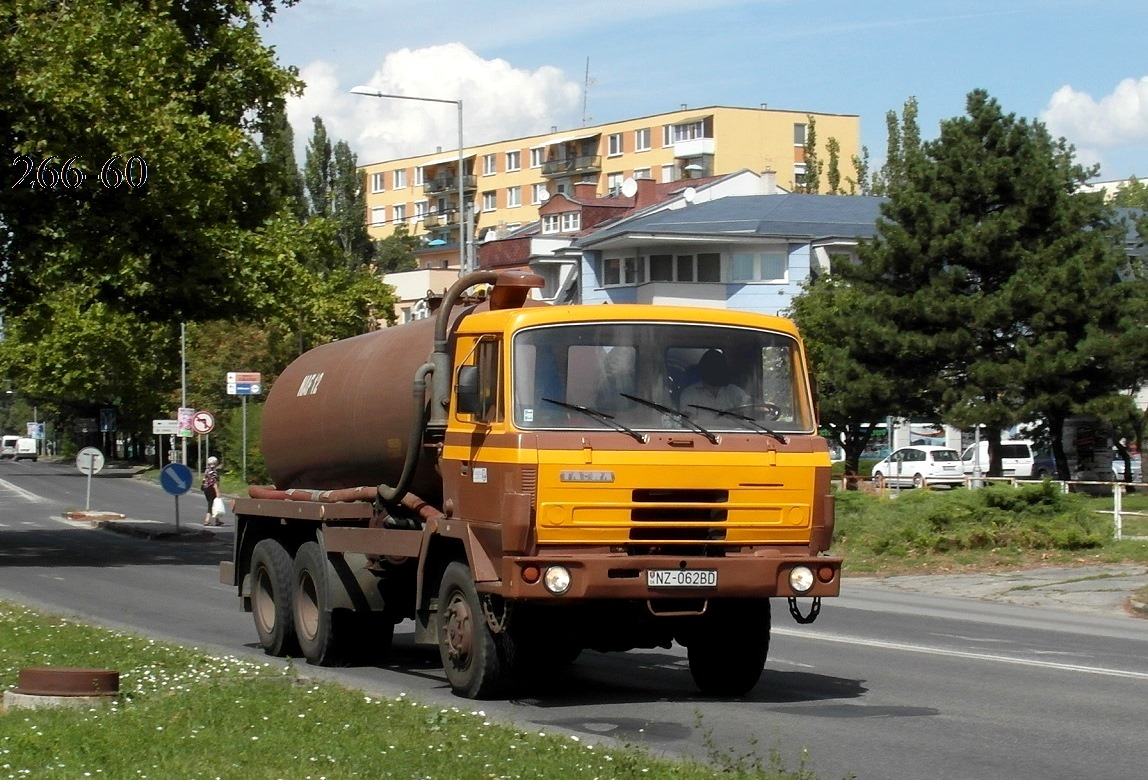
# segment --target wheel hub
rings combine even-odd
[[[469,662],[473,638],[473,616],[465,599],[460,594],[455,594],[446,608],[443,623],[443,627],[448,656],[452,664],[457,668],[464,668]]]

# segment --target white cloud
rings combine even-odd
[[[366,85],[385,93],[463,101],[464,144],[468,146],[549,131],[551,127],[570,128],[580,115],[581,87],[556,68],[544,66],[532,71],[516,69],[503,59],[484,60],[459,42],[416,49],[404,49],[387,54]],[[353,83],[342,83],[333,65],[317,60],[301,68],[300,75],[307,85],[303,96],[288,100],[288,115],[296,135],[300,158],[312,132],[312,116],[321,115],[331,138],[348,142],[362,164],[411,155],[458,149],[457,111],[454,106],[427,102],[377,98],[348,94]]]
[[[1148,141],[1148,75],[1137,80],[1130,78],[1122,80],[1110,94],[1097,101],[1090,95],[1066,85],[1055,92],[1040,117],[1054,136],[1063,136],[1078,147],[1106,149]]]

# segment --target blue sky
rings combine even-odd
[[[297,6],[280,10],[263,34],[283,64],[297,66],[308,85],[303,96],[290,100],[289,112],[300,148],[311,135],[311,116],[320,115],[333,137],[348,141],[363,163],[457,147],[456,112],[451,106],[350,95],[350,88],[361,83],[391,93],[464,100],[465,143],[469,145],[677,110],[681,106],[767,106],[780,109],[860,115],[863,142],[876,167],[885,155],[885,115],[915,96],[923,138],[935,138],[939,121],[963,114],[967,92],[985,88],[1007,112],[1041,121],[1076,147],[1079,162],[1101,164],[1099,179],[1148,178],[1148,64],[1143,41],[1148,28],[1148,1],[1136,0],[608,0],[560,4],[523,0],[416,3],[408,0],[301,0]]]

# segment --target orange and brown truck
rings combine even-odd
[[[475,272],[453,284],[433,317],[318,347],[300,356],[276,379],[267,399],[262,422],[262,449],[274,487],[254,487],[233,505],[237,520],[233,559],[221,563],[221,581],[236,586],[265,650],[272,655],[302,654],[312,663],[381,655],[389,648],[396,624],[413,620],[415,642],[438,646],[447,678],[456,694],[474,698],[497,696],[511,679],[571,664],[582,650],[611,651],[684,645],[695,684],[708,694],[742,695],[758,683],[769,648],[772,598],[788,598],[791,613],[803,623],[815,617],[822,598],[839,594],[841,558],[828,555],[833,528],[829,452],[818,430],[806,357],[796,329],[787,319],[729,310],[659,305],[549,306],[529,298],[542,279],[522,272]],[[735,407],[682,402],[703,354],[717,350],[725,359],[740,402]],[[489,286],[485,300],[476,303],[464,294],[479,285]],[[813,599],[803,618],[797,598]]]

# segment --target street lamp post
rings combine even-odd
[[[457,106],[458,144],[458,170],[457,174],[458,196],[458,226],[460,261],[460,275],[464,275],[469,271],[468,266],[466,234],[464,175],[463,117],[463,103],[461,99],[455,100],[384,93],[371,87],[363,86],[355,86],[349,91],[353,94],[382,98],[451,104]]]

